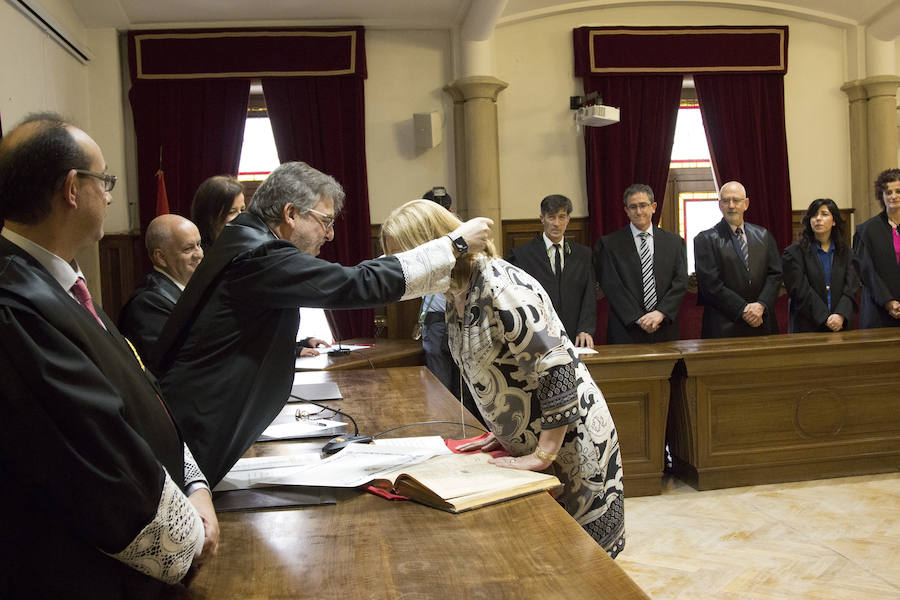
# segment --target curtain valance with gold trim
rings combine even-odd
[[[787,73],[787,59],[788,26],[735,27],[727,26],[682,27],[616,27],[582,27],[574,29],[575,61],[575,76],[680,73]]]
[[[322,76],[345,76],[366,77],[366,68],[363,27],[344,27],[339,28],[239,29],[144,31],[129,31],[129,53],[132,81],[143,80],[214,79]]]

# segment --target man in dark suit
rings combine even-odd
[[[154,270],[147,274],[119,315],[118,325],[123,334],[132,342],[142,357],[148,357],[164,325],[195,269],[203,257],[198,228],[186,218],[173,214],[166,214],[155,218],[150,222],[145,235],[145,242]]]
[[[724,218],[714,227],[695,236],[695,266],[698,288],[698,303],[705,306],[701,334],[703,338],[738,337],[777,334],[779,330],[774,310],[781,279],[781,263],[774,238],[765,228],[744,222],[743,216],[750,204],[743,185],[735,181],[724,184],[719,193],[719,206]]]
[[[553,305],[570,339],[579,347],[594,347],[593,336],[596,325],[595,282],[590,249],[580,244],[563,240],[573,206],[571,200],[561,195],[549,195],[542,200],[540,218],[544,231],[532,241],[512,249],[505,258],[508,262],[521,268],[537,279],[550,297]]]
[[[652,189],[645,184],[634,184],[627,188],[623,196],[626,213],[630,221],[629,225],[600,239],[595,246],[594,255],[598,281],[610,304],[607,326],[607,344],[648,343],[677,340],[679,336],[677,316],[687,287],[686,244],[680,236],[652,225],[652,217],[657,207]]]

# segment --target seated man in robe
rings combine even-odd
[[[119,315],[118,324],[120,330],[134,345],[142,357],[148,356],[174,306],[203,256],[198,228],[186,218],[173,214],[166,214],[157,217],[150,222],[145,235],[145,242],[154,270],[147,274]]]
[[[304,163],[290,162],[277,167],[255,192],[249,210],[235,218],[222,232],[194,274],[161,334],[153,361],[171,409],[203,471],[215,486],[276,416],[288,398],[293,380],[299,312],[300,306],[336,309],[367,308],[447,290],[456,257],[467,251],[480,251],[490,234],[491,220],[475,217],[451,234],[408,252],[347,267],[315,258],[324,244],[334,238],[334,221],[343,206],[344,192],[338,182]]]
[[[0,497],[3,522],[0,538],[0,595],[4,598],[156,598],[167,594],[164,586],[182,580],[191,566],[216,553],[218,526],[207,485],[160,398],[158,388],[109,318],[93,303],[75,256],[97,244],[103,234],[103,222],[117,177],[109,173],[100,147],[84,132],[50,113],[30,116],[0,141],[0,283],[0,442],[0,469],[4,490]]]

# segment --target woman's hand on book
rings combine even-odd
[[[467,452],[478,450],[484,452],[488,452],[502,448],[499,442],[496,438],[493,433],[489,433],[486,437],[458,446],[456,451]]]
[[[551,465],[552,462],[540,458],[534,453],[518,457],[501,457],[489,459],[488,462],[501,467],[508,468],[535,471],[542,471]]]

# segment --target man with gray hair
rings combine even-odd
[[[146,275],[120,313],[118,319],[119,330],[132,342],[141,357],[149,356],[163,327],[191,276],[203,257],[199,230],[190,220],[175,214],[164,214],[153,219],[148,226],[145,235],[145,244],[154,270]]]
[[[214,486],[255,441],[281,409],[290,392],[293,379],[296,335],[300,306],[336,309],[366,308],[447,290],[457,257],[468,250],[479,251],[489,237],[492,220],[481,218],[471,219],[450,235],[405,253],[363,262],[352,268],[315,258],[324,243],[334,239],[334,220],[344,205],[344,191],[333,178],[301,162],[290,162],[275,169],[254,194],[250,208],[227,225],[197,269],[161,334],[153,362],[173,413],[210,483]]]

